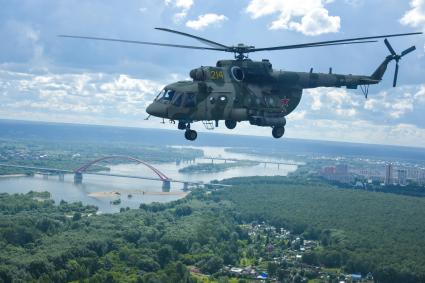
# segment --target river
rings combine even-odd
[[[138,208],[141,203],[167,202],[183,198],[186,194],[183,190],[183,184],[177,183],[171,183],[170,191],[163,191],[162,182],[156,181],[105,176],[84,175],[83,184],[74,184],[73,175],[65,175],[64,181],[59,180],[58,176],[50,176],[46,178],[40,175],[36,175],[32,177],[20,177],[0,178],[0,193],[25,193],[31,191],[47,191],[51,193],[51,197],[57,204],[62,200],[69,202],[80,201],[84,204],[96,205],[101,213],[114,213],[119,211],[121,207]],[[235,167],[222,172],[206,173],[179,173],[178,170],[192,164],[212,162],[201,158],[188,162],[176,162],[151,164],[172,179],[195,182],[200,181],[207,183],[213,180],[220,180],[235,177],[262,176],[284,176],[296,170],[298,166],[290,165],[267,165],[262,164],[246,167]],[[156,177],[156,175],[146,167],[140,164],[107,165],[110,169],[107,173],[125,175]],[[223,147],[193,147],[204,151],[204,156],[215,157],[222,157],[246,160],[265,160],[260,156],[227,152]],[[121,203],[116,206],[110,202],[120,199]],[[285,162],[285,160],[274,159],[273,161]],[[225,161],[213,161],[217,163]]]

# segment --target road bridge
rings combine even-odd
[[[113,176],[114,177],[129,178],[145,180],[159,181],[163,183],[162,187],[163,191],[169,191],[172,183],[179,183],[184,184],[184,188],[186,189],[190,186],[201,186],[205,185],[226,187],[226,185],[216,184],[205,184],[202,182],[198,182],[179,180],[171,179],[159,170],[146,162],[142,160],[133,157],[116,155],[112,156],[108,156],[96,159],[83,165],[74,170],[70,170],[46,167],[39,167],[22,165],[4,164],[0,163],[0,167],[5,167],[25,169],[33,171],[41,174],[46,178],[50,175],[58,175],[60,180],[64,181],[64,174],[74,174],[74,183],[79,184],[83,182],[83,175]],[[120,159],[132,161],[147,167],[154,172],[157,177],[137,176],[121,174],[115,174],[91,171],[87,170],[94,165],[105,160],[110,160],[112,159]]]
[[[250,162],[262,164],[267,165],[277,165],[279,169],[280,165],[286,165],[297,166],[304,165],[304,163],[276,161],[270,160],[255,160],[230,158],[219,157],[205,156],[201,158],[198,159],[202,159],[211,160],[212,164],[214,161],[218,161],[231,162]]]

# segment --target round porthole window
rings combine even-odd
[[[211,104],[214,104],[215,102],[215,98],[214,97],[210,97],[209,101],[210,101]]]
[[[220,102],[226,102],[227,101],[227,97],[225,96],[220,96],[219,98]]]
[[[244,78],[244,73],[242,69],[239,67],[235,66],[231,68],[231,73],[233,78],[237,81],[242,81]]]

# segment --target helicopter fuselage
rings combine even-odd
[[[322,87],[346,87],[352,89],[356,88],[360,85],[375,84],[381,80],[366,76],[342,75],[327,73],[301,72],[294,72],[278,70],[273,70],[271,63],[267,60],[259,61],[246,60],[224,60],[218,61],[215,67],[200,67],[191,71],[190,75],[193,81],[182,81],[167,85],[151,105],[147,108],[147,112],[151,115],[172,120],[188,123],[195,121],[214,121],[225,120],[238,122],[243,121],[249,121],[252,125],[263,126],[285,126],[286,122],[285,116],[291,113],[299,105],[302,95],[303,89]]]

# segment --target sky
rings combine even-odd
[[[189,71],[200,66],[213,65],[220,59],[232,59],[231,54],[215,52],[59,38],[59,34],[93,36],[203,46],[200,42],[173,34],[155,30],[154,27],[164,27],[191,33],[228,45],[241,43],[262,47],[385,34],[425,31],[425,0],[164,0],[132,0],[122,1],[100,0],[24,0],[18,1],[0,0],[0,119],[12,119],[173,129],[176,125],[162,124],[160,119],[152,118],[146,122],[146,107],[166,84],[188,78]],[[287,117],[286,137],[312,139],[425,147],[425,35],[389,39],[398,53],[415,44],[418,49],[401,60],[398,88],[391,88],[395,64],[391,64],[381,84],[370,88],[369,99],[365,99],[359,90],[324,88],[305,90],[299,107]],[[389,53],[382,41],[372,44],[341,46],[257,53],[250,55],[253,60],[270,59],[275,69],[307,72],[312,66],[316,72],[326,72],[332,66],[334,73],[370,75]],[[223,124],[214,131],[230,134],[271,136],[271,129],[252,126],[242,122],[234,131],[226,130]],[[193,127],[202,132],[202,122]]]

